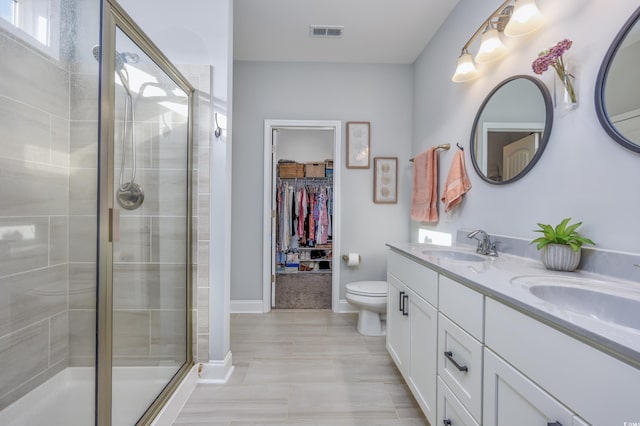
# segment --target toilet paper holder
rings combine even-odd
[[[342,258],[344,261],[348,261],[349,259],[349,258],[348,254],[344,254],[342,257]],[[359,261],[362,261],[362,259],[361,255],[358,255]]]

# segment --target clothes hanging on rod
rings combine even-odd
[[[279,181],[277,187],[277,248],[280,253],[285,253],[293,249],[297,249],[299,245],[311,247],[320,244],[326,244],[332,241],[333,189],[330,182],[314,182],[307,179],[299,182]]]

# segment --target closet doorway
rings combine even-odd
[[[331,308],[334,312],[339,312],[340,290],[340,198],[341,142],[342,121],[296,120],[264,120],[264,208],[263,263],[263,311],[268,312],[273,308]]]

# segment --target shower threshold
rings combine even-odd
[[[46,425],[85,426],[94,424],[95,412],[95,369],[91,367],[68,367],[0,412],[0,425],[14,426],[35,425]],[[113,397],[114,411],[112,421],[112,426],[129,426],[135,424],[144,411],[155,399],[167,383],[181,366],[132,367],[113,367]]]

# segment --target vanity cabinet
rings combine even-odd
[[[501,358],[574,413],[573,424],[578,425],[581,421],[594,425],[621,425],[640,422],[640,410],[638,392],[640,381],[640,370],[612,357],[597,349],[491,298],[486,299],[486,346]],[[485,414],[489,415],[495,405],[491,400],[491,389],[486,388],[491,384],[485,384]],[[495,381],[495,374],[485,374],[485,381]],[[502,404],[498,401],[498,412],[502,411]],[[537,399],[524,397],[532,403]]]
[[[531,316],[526,307],[521,311],[429,268],[392,250],[388,257],[389,300],[387,322],[387,348],[431,425],[543,426],[547,425],[576,426],[622,425],[640,423],[639,392],[640,370],[573,335],[571,329],[561,331],[543,320]]]
[[[436,411],[437,343],[437,309],[430,302],[437,303],[437,274],[427,268],[391,252],[388,259],[388,282],[389,288],[387,318],[387,349],[428,420],[434,425]]]

